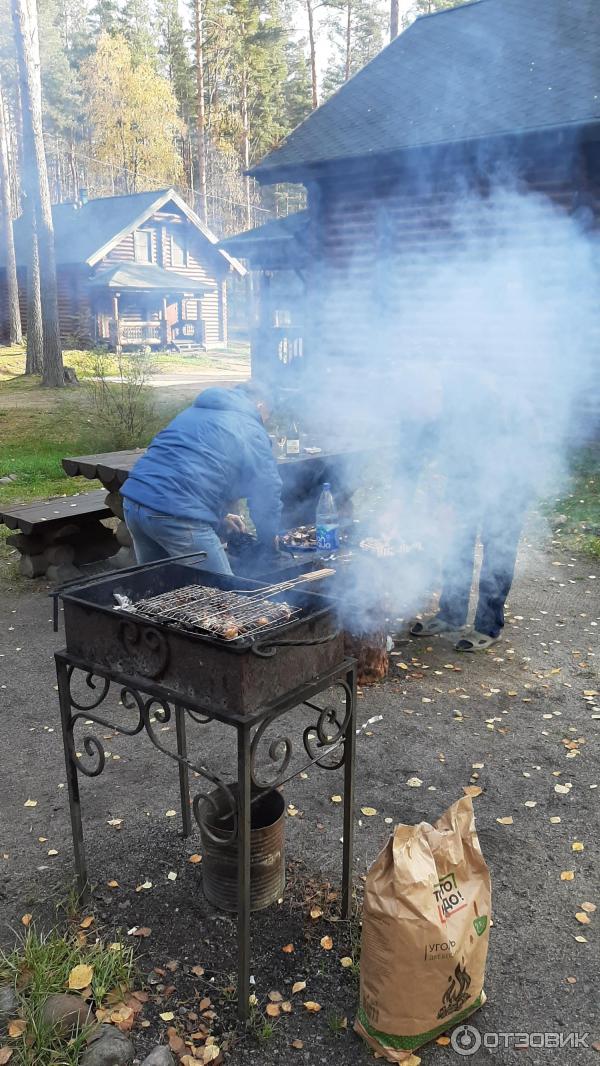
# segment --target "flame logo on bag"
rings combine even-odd
[[[442,1001],[442,1006],[437,1015],[438,1019],[443,1019],[458,1012],[466,1004],[470,997],[468,992],[471,982],[471,978],[468,974],[465,967],[458,964],[454,971],[448,978],[449,986],[444,994]]]

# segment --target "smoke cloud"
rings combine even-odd
[[[445,209],[430,219],[430,233],[423,239],[423,221],[398,226],[399,207],[376,201],[378,240],[365,273],[365,247],[332,264],[321,263],[318,290],[309,294],[305,313],[316,349],[302,391],[304,426],[364,450],[368,468],[360,480],[379,483],[379,494],[361,491],[357,495],[370,534],[389,537],[391,545],[422,545],[422,549],[401,553],[375,567],[372,560],[355,561],[346,591],[364,614],[365,626],[385,595],[393,611],[404,614],[422,609],[440,577],[440,564],[459,523],[481,526],[482,516],[491,509],[508,539],[521,524],[525,508],[562,485],[568,444],[593,432],[585,409],[596,390],[600,328],[600,240],[591,206],[570,210],[511,178],[488,182],[485,195],[467,188],[447,190]],[[406,197],[404,211],[415,210],[415,193]]]

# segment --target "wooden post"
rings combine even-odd
[[[113,293],[113,317],[115,325],[115,349],[118,353],[121,349],[120,327],[119,316],[119,293]]]
[[[162,302],[162,314],[161,337],[161,343],[166,347],[170,342],[170,331],[167,316],[167,297],[163,295]]]

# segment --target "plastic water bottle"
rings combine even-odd
[[[317,505],[316,520],[316,541],[318,550],[336,550],[339,546],[339,521],[336,507],[329,483],[325,483]]]

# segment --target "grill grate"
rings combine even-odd
[[[208,633],[228,641],[281,627],[302,612],[300,607],[269,599],[263,592],[247,595],[200,585],[188,585],[173,591],[138,601],[129,608],[135,613],[179,627]]]

